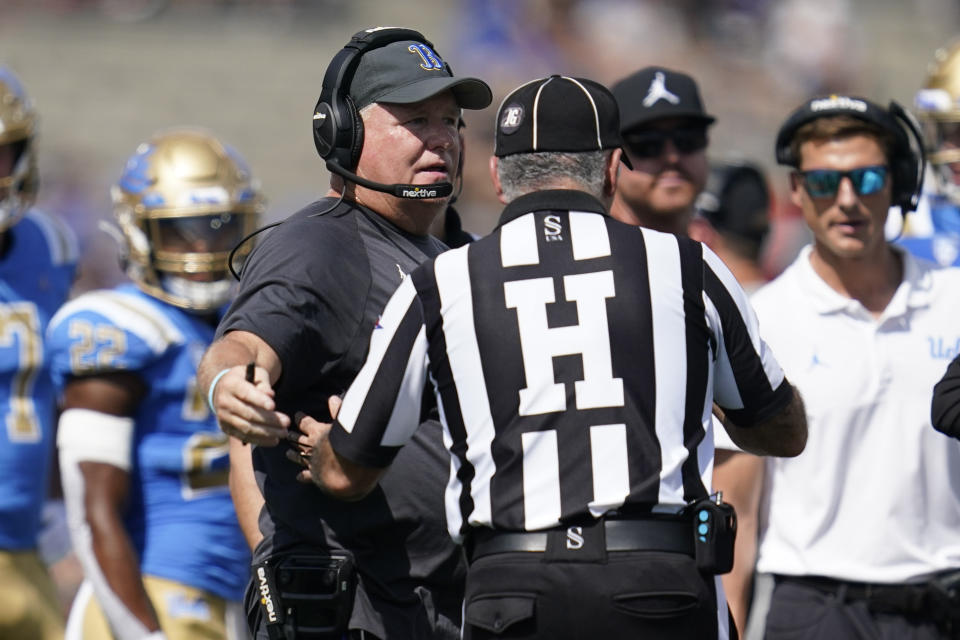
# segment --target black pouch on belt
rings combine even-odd
[[[254,566],[254,572],[261,596],[261,605],[270,640],[339,640],[347,630],[352,609],[356,585],[356,573],[352,558],[344,554],[299,554],[282,557],[273,564],[268,561]]]
[[[734,547],[737,525],[736,513],[731,505],[723,502],[720,493],[693,503],[687,509],[692,516],[695,557],[697,567],[701,572],[716,575],[727,573],[732,569],[734,557]]]

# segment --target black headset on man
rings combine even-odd
[[[432,50],[434,45],[418,31],[402,28],[376,27],[356,33],[331,61],[325,73],[320,96],[314,110],[312,123],[313,137],[318,154],[323,158],[329,171],[349,181],[373,190],[388,193],[402,199],[444,198],[453,195],[454,184],[447,182],[425,185],[377,183],[360,177],[354,171],[361,155],[364,138],[363,121],[355,104],[348,92],[362,56],[369,51],[400,41],[413,41],[422,43]],[[228,268],[235,279],[240,280],[240,274],[234,269],[234,257],[238,249],[255,235],[283,223],[279,221],[264,226],[245,237],[232,250],[228,259]],[[463,151],[462,146],[455,181],[462,178]],[[444,67],[453,74],[448,64],[441,60]]]
[[[889,132],[894,137],[894,145],[889,158],[892,176],[892,205],[900,207],[903,214],[916,210],[921,194],[926,165],[924,147],[919,125],[913,116],[893,100],[887,109],[861,97],[832,95],[812,99],[803,104],[788,117],[777,134],[775,150],[777,163],[797,168],[800,159],[795,156],[790,144],[800,127],[819,118],[844,115],[873,124]]]
[[[453,193],[453,185],[448,182],[432,184],[426,188],[422,185],[376,183],[360,177],[354,172],[362,150],[364,135],[362,119],[349,93],[349,89],[361,57],[371,50],[396,42],[410,40],[423,43],[432,49],[434,45],[417,31],[403,28],[376,28],[358,32],[333,59],[328,67],[323,80],[322,90],[313,114],[313,135],[316,148],[320,156],[324,159],[328,170],[350,181],[370,189],[392,194],[397,197],[414,199],[447,197]]]

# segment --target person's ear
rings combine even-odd
[[[499,159],[495,156],[491,156],[489,160],[489,167],[491,179],[498,199],[502,204],[508,204],[508,202],[504,196],[502,187],[498,173],[498,165]]]
[[[612,198],[616,192],[616,188],[620,170],[622,150],[618,148],[611,151],[607,158],[607,164],[605,168],[604,195]]]
[[[804,193],[803,178],[798,172],[794,171],[789,175],[791,191],[790,195],[791,201],[797,207],[802,208],[804,200]]]

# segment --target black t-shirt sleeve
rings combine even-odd
[[[950,363],[950,364],[941,380],[934,386],[931,410],[931,418],[934,428],[947,435],[956,438],[960,438],[960,355]]]
[[[348,348],[362,321],[364,301],[370,286],[370,270],[351,217],[319,216],[292,218],[280,225],[253,251],[245,264],[238,295],[218,327],[218,337],[236,329],[254,333],[270,345],[280,358],[283,379],[289,383],[298,378],[315,379],[335,364]]]

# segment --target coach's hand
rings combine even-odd
[[[270,384],[267,371],[261,367],[253,367],[253,381],[247,380],[247,366],[235,366],[226,371],[216,382],[209,395],[215,415],[222,430],[246,443],[252,443],[262,446],[275,446],[285,437],[292,420],[286,414],[276,411],[275,392]]]

